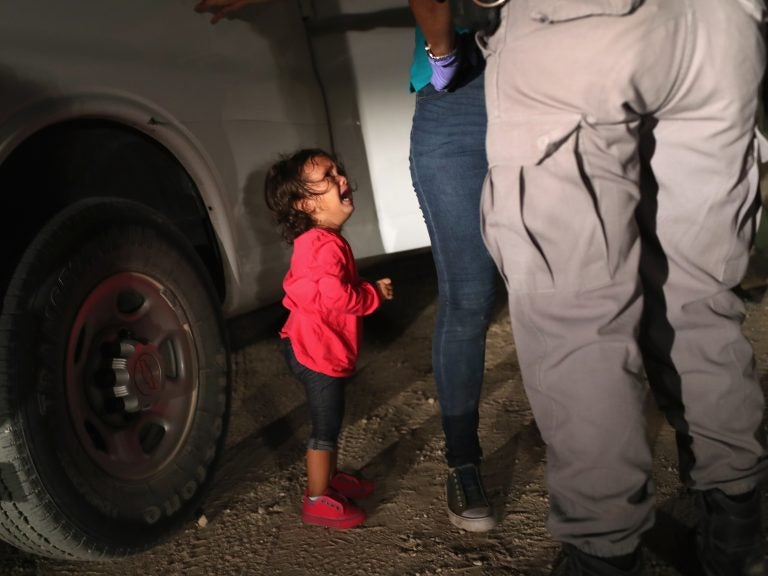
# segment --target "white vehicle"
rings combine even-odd
[[[401,1],[284,1],[255,6],[215,26],[193,10],[195,0],[28,0],[0,5],[0,255],[0,538],[26,551],[55,558],[90,559],[117,557],[150,548],[191,516],[204,493],[222,451],[230,404],[229,360],[224,320],[278,300],[289,255],[263,206],[262,182],[266,169],[280,155],[306,146],[336,150],[357,185],[356,214],[344,229],[359,258],[426,246],[429,242],[408,175],[408,134],[413,101],[407,90],[413,32],[409,14]]]

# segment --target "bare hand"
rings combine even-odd
[[[215,24],[224,17],[239,10],[245,6],[251,4],[257,4],[264,3],[271,0],[201,0],[194,6],[196,11],[201,13],[208,12],[212,12],[211,24]]]
[[[391,279],[387,278],[376,280],[375,285],[377,290],[381,298],[385,300],[392,300],[394,296],[393,286]]]

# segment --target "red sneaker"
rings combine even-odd
[[[330,481],[330,487],[339,493],[349,498],[356,499],[362,499],[371,495],[374,491],[374,483],[367,479],[344,472],[337,472]]]
[[[360,524],[365,520],[366,516],[364,511],[352,503],[344,496],[328,488],[325,493],[313,501],[306,495],[303,500],[301,519],[304,523],[338,529],[344,529],[351,528]]]

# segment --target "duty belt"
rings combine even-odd
[[[481,32],[487,36],[492,35],[498,27],[500,19],[500,13],[501,7],[509,0],[451,0],[452,10],[454,21],[457,26]]]

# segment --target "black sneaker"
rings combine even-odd
[[[451,469],[446,480],[447,503],[449,519],[454,525],[461,529],[473,532],[483,532],[488,531],[495,527],[497,523],[493,508],[487,500],[483,487],[478,468],[473,464],[468,464]]]
[[[603,558],[587,554],[571,545],[564,545],[559,560],[550,576],[642,576],[646,573],[641,552],[637,550],[633,553],[622,556]]]
[[[699,558],[704,572],[707,576],[768,576],[768,570],[765,559],[765,548],[761,530],[760,507],[760,496],[757,490],[745,495],[734,498],[729,497],[719,490],[715,489],[697,493],[697,506],[701,515],[698,526],[697,541]]]

